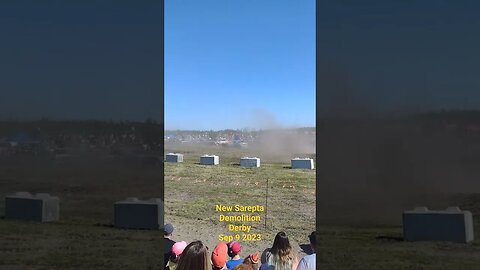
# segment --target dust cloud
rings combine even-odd
[[[294,125],[286,125],[281,123],[274,114],[264,109],[257,109],[252,111],[251,127],[262,131],[255,142],[251,143],[249,148],[256,153],[259,157],[263,157],[269,160],[275,160],[285,162],[290,162],[290,159],[298,156],[305,157],[310,157],[314,158],[315,150],[315,136],[314,127],[306,127],[300,128]]]
[[[480,148],[478,137],[468,137],[458,133],[463,124],[450,120],[447,114],[432,117],[427,114],[391,114],[376,111],[375,106],[369,107],[360,96],[354,94],[352,84],[347,75],[337,69],[327,67],[320,71],[318,96],[330,105],[318,110],[324,112],[318,121],[317,146],[317,186],[318,222],[325,224],[375,224],[400,225],[403,211],[418,206],[426,206],[432,209],[441,209],[453,203],[450,199],[453,194],[475,192],[480,190]]]

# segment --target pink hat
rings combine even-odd
[[[230,257],[232,257],[240,253],[241,249],[241,245],[237,241],[233,241],[229,243],[228,244],[229,250],[232,256]]]
[[[173,253],[177,256],[181,255],[184,249],[186,248],[187,244],[185,241],[180,241],[182,242],[176,242],[172,247],[172,253]]]

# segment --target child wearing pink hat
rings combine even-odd
[[[171,270],[175,270],[177,266],[178,260],[180,256],[183,252],[187,245],[188,244],[184,241],[180,241],[182,242],[176,242],[172,247],[172,251],[171,249],[172,254],[167,265],[168,269]]]

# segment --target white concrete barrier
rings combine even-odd
[[[404,239],[407,241],[443,241],[465,243],[474,241],[473,219],[470,211],[463,211],[457,207],[450,207],[443,211],[434,211],[430,210],[426,207],[418,207],[413,210],[403,212],[403,227]]]
[[[243,167],[260,167],[260,159],[256,157],[242,157],[240,160],[240,166]]]
[[[132,197],[125,200],[116,202],[114,205],[114,226],[118,228],[133,229],[146,229],[159,230],[163,224],[163,209],[164,205],[162,200],[158,198],[154,198],[147,200],[140,200],[134,197]]]
[[[310,169],[310,170],[314,169],[314,164],[313,159],[309,158],[299,158],[297,157],[291,160],[291,168],[294,169]]]
[[[48,193],[38,193],[34,195],[27,192],[18,192],[12,195],[6,196],[5,201],[5,219],[13,219],[31,221],[46,222],[59,221],[59,197],[50,196]]]
[[[200,158],[200,164],[203,165],[218,165],[219,163],[219,157],[215,155],[202,155]]]
[[[183,162],[183,154],[175,153],[168,153],[166,156],[166,162],[170,162],[177,163]]]

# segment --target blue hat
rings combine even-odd
[[[168,235],[172,233],[174,229],[173,225],[169,224],[166,224],[164,227],[164,234]]]

